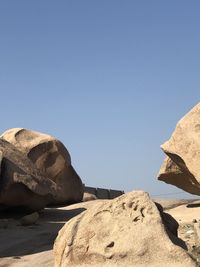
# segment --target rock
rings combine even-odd
[[[199,165],[200,157],[200,102],[188,113],[178,122],[177,126],[170,139],[161,146],[161,147],[168,157],[165,160],[159,172],[158,179],[170,184],[174,185],[192,194],[200,195],[200,163]]]
[[[83,199],[82,201],[84,202],[89,201],[96,200],[97,198],[95,195],[90,193],[84,192]]]
[[[194,223],[197,223],[197,220],[195,219],[194,218],[192,222]]]
[[[35,213],[32,213],[21,218],[20,220],[20,224],[23,226],[27,226],[35,224],[39,218],[39,214],[37,212],[33,212]]]
[[[65,204],[74,203],[82,201],[83,193],[83,187],[82,182],[80,178],[76,172],[71,164],[71,160],[70,155],[66,148],[60,141],[53,137],[49,135],[29,130],[22,128],[13,128],[3,133],[0,137],[13,145],[30,159],[40,171],[44,177],[48,178],[55,182],[59,188],[59,194],[57,194],[50,204]]]
[[[95,203],[86,211],[68,221],[60,231],[57,237],[54,245],[55,267],[80,266],[86,267],[93,266],[98,267],[103,266],[118,267],[130,267],[128,266],[141,267],[151,266],[158,267],[191,267],[197,265],[191,258],[186,251],[179,246],[179,239],[173,235],[164,223],[160,215],[160,212],[154,203],[145,192],[135,191],[121,196],[112,200],[99,201]]]
[[[59,189],[56,184],[51,180],[42,176],[39,170],[37,170],[34,164],[22,153],[16,149],[16,147],[4,140],[0,139],[0,204],[0,210],[4,210],[8,207],[19,207],[26,208],[32,210],[38,210],[43,208],[56,196],[59,191]]]
[[[199,192],[199,188],[190,180],[191,175],[188,175],[188,173],[181,170],[177,164],[172,161],[169,157],[166,157],[160,169],[158,176],[158,180],[166,182],[166,183],[174,185],[192,194],[194,194],[198,195],[200,191]]]

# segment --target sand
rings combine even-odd
[[[0,225],[5,222],[5,217],[8,221],[7,224],[7,228],[0,227],[0,266],[5,267],[9,266],[18,267],[36,266],[41,267],[45,266],[51,267],[54,265],[53,252],[52,250],[55,239],[59,230],[63,227],[64,223],[73,217],[85,210],[85,207],[92,205],[92,201],[89,202],[81,203],[59,208],[46,208],[40,213],[40,217],[36,224],[29,226],[20,226],[19,219],[25,214],[19,214],[7,213],[1,214]]]

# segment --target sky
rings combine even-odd
[[[16,127],[22,127],[52,135],[61,140],[70,152],[73,165],[85,184],[89,186],[118,189],[127,191],[142,190],[149,192],[153,196],[161,195],[180,198],[192,196],[184,193],[179,189],[156,180],[158,172],[165,156],[160,147],[171,135],[179,119],[199,102],[200,90],[200,30],[200,1],[171,0],[165,1],[149,0],[103,0],[99,1],[89,0],[33,0],[0,0],[0,132]]]

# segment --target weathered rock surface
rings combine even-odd
[[[180,240],[174,235],[171,232],[167,225],[165,226],[160,214],[161,210],[159,211],[154,202],[151,201],[147,193],[137,191],[125,194],[113,200],[109,200],[101,202],[92,202],[93,204],[88,210],[68,221],[60,231],[54,245],[55,267],[95,266],[126,267],[132,266],[137,267],[176,267],[188,267],[197,266],[185,250],[178,246]],[[171,216],[166,219],[169,220]]]
[[[3,209],[7,207],[24,207],[33,210],[37,210],[41,209],[54,198],[59,190],[56,184],[52,180],[43,177],[39,171],[31,161],[13,145],[4,140],[0,139],[0,209]]]
[[[168,156],[161,167],[158,177],[158,179],[174,185],[188,192],[193,194],[200,195],[200,136],[200,102],[188,113],[179,121],[174,132],[169,140],[161,146],[163,150]]]
[[[168,157],[166,157],[160,169],[158,176],[158,180],[163,181],[169,184],[171,184],[180,188],[187,192],[188,192],[192,194],[199,195],[200,193],[200,188],[194,182],[194,177],[189,173],[183,170],[183,172],[180,167]]]
[[[50,204],[64,204],[80,202],[83,196],[83,187],[82,182],[80,178],[74,169],[71,164],[71,160],[70,155],[66,148],[60,141],[53,137],[49,135],[29,130],[22,128],[13,128],[3,133],[0,137],[13,145],[28,157],[40,171],[44,177],[48,178],[55,182],[60,189],[58,193]]]

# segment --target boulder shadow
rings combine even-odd
[[[191,203],[187,204],[187,206],[185,207],[189,208],[193,208],[200,207],[200,202],[198,203]]]
[[[60,229],[64,226],[65,223],[74,217],[86,210],[85,208],[79,208],[68,210],[52,208],[46,208],[40,213],[40,217],[37,223],[30,226],[21,226],[19,222],[19,218],[23,216],[23,214],[4,212],[0,214],[0,218],[7,221],[8,223],[6,228],[0,228],[0,258],[7,257],[19,257],[23,256],[37,253],[50,250],[53,248],[54,242]]]

